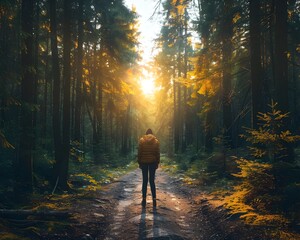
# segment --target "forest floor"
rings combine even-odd
[[[146,208],[142,208],[141,203],[141,188],[142,182],[140,169],[136,169],[105,186],[92,197],[86,197],[79,200],[74,199],[70,209],[71,213],[76,217],[68,225],[53,233],[46,233],[39,237],[42,239],[95,239],[113,240],[124,239],[203,239],[207,240],[244,239],[272,239],[265,236],[265,229],[256,227],[250,227],[245,225],[236,217],[233,218],[228,212],[221,207],[217,207],[210,204],[206,195],[199,187],[192,187],[185,184],[178,178],[172,177],[161,169],[157,170],[156,180],[157,194],[157,207],[153,209],[151,194],[148,186],[148,195]]]

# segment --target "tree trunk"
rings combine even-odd
[[[288,88],[289,84],[288,79],[288,61],[287,57],[288,51],[288,28],[287,19],[288,15],[287,8],[287,0],[275,0],[275,92],[276,94],[275,99],[278,104],[278,109],[284,112],[289,112],[289,99]],[[281,151],[280,156],[282,160],[292,162],[294,161],[294,153],[291,144],[285,144],[285,150]],[[289,129],[290,123],[286,118],[283,125],[282,129]]]
[[[122,129],[122,140],[123,138],[122,145],[122,149],[121,151],[124,156],[126,156],[129,152],[130,147],[129,146],[130,138],[130,134],[131,128],[130,130],[131,106],[129,101],[129,104],[127,108],[126,115],[125,113]]]
[[[100,79],[100,73],[96,73],[97,77],[96,77],[98,85],[97,91],[98,95],[98,101],[96,102],[97,114],[97,129],[98,146],[99,160],[101,159],[101,155],[103,152],[103,112],[103,98],[102,83],[102,79]]]
[[[57,39],[57,33],[56,10],[56,0],[50,0],[50,19],[51,41],[52,63],[53,85],[53,104],[52,108],[53,114],[52,120],[53,134],[55,161],[54,168],[54,173],[55,179],[52,180],[54,183],[58,177],[59,179],[59,172],[60,164],[62,161],[62,153],[61,124],[60,107],[61,97],[61,86],[60,71],[58,54]]]
[[[78,8],[78,42],[77,55],[78,53],[77,62],[77,72],[76,93],[76,98],[75,113],[74,140],[80,142],[81,142],[81,122],[82,94],[82,85],[83,65],[82,63],[83,59],[83,12],[84,4],[83,0],[78,0],[79,5]]]
[[[49,34],[47,37],[46,48],[46,50],[44,56],[45,60],[44,79],[43,98],[43,103],[41,107],[42,121],[41,119],[42,128],[42,132],[41,134],[43,139],[42,142],[44,148],[46,148],[47,127],[48,116],[47,112],[48,114],[48,86],[50,78],[49,77],[50,73],[49,68],[49,56],[48,58],[49,50]]]
[[[275,77],[275,89],[276,95],[275,97],[278,104],[279,109],[285,112],[289,112],[288,91],[288,69],[287,50],[288,52],[287,45],[288,45],[287,38],[288,31],[287,20],[287,0],[276,0],[275,3]]]
[[[261,43],[260,20],[261,22],[260,13],[260,0],[250,0],[250,55],[251,71],[252,93],[252,127],[257,129],[257,118],[258,112],[263,112],[263,101],[262,97],[263,83],[261,59]]]
[[[183,91],[181,83],[178,83],[177,88],[177,106],[178,120],[177,118],[178,124],[178,132],[179,150],[178,148],[179,153],[183,153],[183,134],[184,136],[183,130],[184,110],[184,104],[185,104],[182,99],[183,97]],[[179,30],[178,47],[178,51],[177,56],[178,54],[177,61],[177,76],[179,80],[182,76],[183,68],[182,58],[184,45],[183,47],[183,27],[180,22],[180,25],[178,26]]]
[[[22,40],[23,46],[21,52],[22,75],[21,84],[21,97],[22,105],[20,121],[20,125],[21,129],[18,161],[17,180],[16,191],[32,192],[32,159],[33,155],[32,151],[34,138],[34,128],[33,124],[34,120],[34,115],[33,106],[35,98],[34,94],[36,69],[34,69],[34,43],[33,28],[34,18],[33,20],[34,12],[34,0],[23,0],[22,3],[21,16]]]
[[[64,0],[64,7],[63,30],[63,67],[64,65],[63,72],[63,119],[62,124],[63,122],[62,139],[62,148],[63,155],[59,173],[60,179],[59,186],[63,189],[67,189],[68,171],[69,158],[70,144],[70,95],[71,87],[70,89],[71,83],[71,67],[70,62],[71,44],[71,25],[70,21],[71,17],[71,0]]]
[[[298,131],[299,121],[299,111],[297,106],[298,104],[298,83],[296,61],[296,50],[297,46],[296,39],[293,39],[292,49],[293,49],[291,54],[292,58],[292,77],[291,75],[292,80],[293,98],[292,111],[293,125],[292,127],[294,132],[297,131]]]
[[[223,43],[222,48],[223,60],[222,58],[223,64],[223,77],[222,81],[223,85],[223,120],[224,138],[224,142],[227,147],[233,147],[232,134],[232,112],[231,107],[232,101],[231,97],[232,93],[231,81],[232,75],[232,37],[233,33],[232,24],[232,15],[231,13],[233,5],[232,0],[224,0],[224,17],[222,25],[222,39]]]
[[[38,105],[38,93],[39,73],[39,24],[39,18],[40,10],[39,3],[40,5],[40,0],[35,0],[34,7],[34,35],[34,63],[35,74],[33,94],[34,98],[33,104],[36,106]],[[33,155],[33,159],[32,161],[34,162],[36,158],[36,146],[37,126],[37,112],[34,108],[33,115],[33,126],[34,136],[32,143]]]
[[[275,15],[275,0],[272,0],[270,4],[271,4],[270,8],[270,12],[268,12],[266,13],[270,15],[269,25],[271,26],[269,30],[269,52],[270,56],[269,56],[265,53],[263,54],[264,58],[263,64],[266,65],[264,66],[263,67],[263,71],[266,71],[266,67],[268,64],[267,62],[269,57],[270,57],[271,62],[271,68],[272,78],[272,82],[268,83],[268,90],[270,98],[274,98],[274,96],[269,92],[274,91],[275,85],[275,70],[274,43],[274,30],[273,28],[275,20],[274,13]],[[266,47],[267,49],[267,44],[265,43],[261,46],[263,46],[265,50],[263,51],[267,52]],[[267,8],[267,3],[264,3],[264,8]]]
[[[183,134],[182,139],[182,151],[185,152],[187,147],[188,141],[192,140],[188,130],[188,111],[187,100],[188,90],[186,86],[184,86],[183,93],[183,124],[182,129]],[[188,14],[186,9],[185,8],[184,21],[184,37],[183,35],[184,43],[183,41],[184,47],[184,62],[183,71],[184,79],[187,79],[188,67]]]
[[[207,111],[205,121],[205,152],[210,153],[213,151],[213,128],[214,112],[213,107],[210,107]]]
[[[177,105],[178,99],[177,91],[176,91],[178,87],[178,83],[173,80],[173,105],[174,109],[173,118],[174,126],[173,124],[174,129],[173,134],[174,132],[174,153],[178,153],[179,149],[179,122],[178,115],[179,117],[178,109]],[[175,74],[174,72],[173,78],[175,78]]]
[[[96,44],[94,44],[93,49],[93,81],[94,79],[93,89],[91,90],[92,94],[93,119],[93,149],[94,159],[95,163],[99,163],[101,159],[101,148],[100,144],[102,139],[102,101],[102,90],[99,81],[99,71],[96,71],[100,68],[96,65],[98,64],[97,57],[97,48]]]

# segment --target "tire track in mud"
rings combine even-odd
[[[150,187],[148,185],[147,198],[147,203],[146,208],[141,207],[142,194],[141,196],[142,178],[142,172],[138,169],[121,178],[119,182],[107,189],[107,197],[111,198],[115,205],[109,217],[108,234],[104,240],[132,239],[173,239],[177,240],[186,239],[209,239],[205,236],[211,235],[206,232],[205,227],[206,222],[196,215],[197,206],[187,192],[181,191],[179,182],[171,178],[159,168],[156,174],[157,202],[157,207],[153,209]]]

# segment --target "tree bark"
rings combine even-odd
[[[70,98],[71,88],[70,90],[71,82],[71,67],[70,63],[71,61],[70,57],[71,51],[71,21],[70,23],[71,15],[71,0],[64,0],[64,6],[63,29],[63,67],[64,65],[63,72],[63,118],[62,125],[63,123],[62,136],[62,160],[59,167],[59,187],[62,189],[68,189],[67,181],[68,179],[69,151],[70,151]]]
[[[287,51],[288,51],[287,47],[288,43],[287,38],[288,31],[287,20],[287,0],[275,0],[275,77],[275,90],[276,94],[275,98],[278,103],[279,109],[285,112],[289,112],[288,89],[288,66]]]
[[[289,86],[288,71],[288,60],[287,56],[288,52],[288,22],[287,24],[288,17],[287,4],[287,0],[275,0],[275,94],[276,92],[275,99],[278,104],[278,109],[284,112],[289,112],[289,95],[288,90]],[[285,149],[279,154],[282,156],[281,160],[292,162],[294,161],[294,152],[293,148],[291,144],[285,144]],[[283,124],[282,129],[289,129],[290,123],[288,119],[286,119]]]
[[[35,98],[35,83],[36,69],[34,69],[34,40],[33,31],[34,18],[33,20],[34,12],[34,0],[22,0],[21,19],[21,27],[23,35],[22,38],[21,61],[22,70],[21,89],[21,97],[22,105],[20,121],[20,138],[18,162],[16,192],[23,191],[31,193],[32,191],[32,163],[33,153],[32,153],[34,137],[34,111],[33,106]]]
[[[128,103],[126,114],[125,113],[122,129],[122,149],[121,151],[124,156],[126,156],[129,152],[130,146],[129,148],[131,127],[130,121],[131,117],[131,106],[129,101],[129,105]]]
[[[183,93],[183,124],[182,129],[183,127],[182,146],[182,151],[185,152],[187,147],[188,143],[191,143],[192,139],[192,136],[188,133],[190,133],[188,123],[188,107],[187,102],[188,90],[186,86],[184,86]],[[183,45],[184,43],[184,62],[183,71],[184,79],[187,79],[188,69],[188,14],[186,9],[185,8],[184,21],[184,34],[183,38],[184,40]]]
[[[262,76],[261,53],[261,43],[260,20],[261,22],[260,13],[260,0],[250,0],[250,54],[251,72],[252,94],[252,127],[257,129],[257,125],[258,121],[257,118],[258,112],[263,112],[263,103],[262,94],[263,86],[262,82],[263,80]]]
[[[77,73],[76,92],[76,96],[75,113],[74,140],[80,142],[81,138],[81,122],[82,94],[82,85],[83,65],[82,63],[83,59],[83,12],[84,4],[83,0],[78,0],[79,5],[78,8],[78,42],[77,55],[78,53],[77,60]]]
[[[178,118],[179,114],[177,104],[178,106],[178,97],[177,93],[178,83],[173,80],[173,106],[174,110],[173,117],[173,124],[174,132],[173,130],[174,136],[174,153],[178,153],[179,149],[179,120]],[[173,73],[173,78],[175,78],[175,73]],[[173,71],[175,72],[175,68]]]
[[[97,91],[98,95],[97,93],[98,96],[96,104],[97,112],[97,127],[98,149],[99,156],[97,157],[101,158],[101,154],[103,153],[103,115],[103,97],[102,80],[100,76],[100,72],[96,73],[97,77],[96,77],[98,85]],[[98,160],[100,160],[99,158]]]
[[[223,60],[222,58],[223,64],[223,81],[222,79],[223,87],[223,120],[224,138],[224,142],[226,146],[233,147],[232,134],[232,111],[231,106],[232,102],[231,98],[232,92],[231,82],[232,74],[232,37],[233,33],[232,24],[232,15],[231,13],[233,5],[232,0],[224,0],[224,17],[222,25],[222,42],[223,40],[222,48]]]
[[[53,130],[54,152],[55,156],[54,173],[55,178],[53,180],[54,183],[59,177],[59,172],[60,164],[62,160],[62,152],[61,123],[60,107],[61,99],[61,80],[59,62],[57,42],[57,33],[56,10],[56,0],[50,0],[50,21],[51,41],[52,63],[53,85],[53,104],[52,109],[53,115],[52,120]]]
[[[207,111],[205,121],[205,130],[204,128],[205,134],[205,141],[204,145],[205,149],[205,152],[210,153],[213,151],[213,127],[214,115],[214,111],[213,107],[210,107]]]
[[[43,139],[42,143],[44,148],[46,148],[47,127],[48,119],[48,85],[50,81],[50,76],[49,78],[50,73],[49,68],[49,56],[48,58],[49,52],[49,36],[51,35],[48,35],[47,38],[46,46],[46,50],[44,55],[45,61],[44,77],[43,96],[43,103],[41,107],[41,113],[42,115],[41,120],[42,128],[42,132],[41,134]]]

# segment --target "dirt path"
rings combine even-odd
[[[183,239],[198,240],[254,240],[273,239],[264,237],[264,229],[252,228],[241,223],[238,218],[230,216],[227,211],[220,207],[213,207],[206,199],[206,195],[202,193],[200,187],[192,188],[183,184],[179,179],[171,177],[159,168],[156,175],[157,199],[157,207],[153,209],[150,188],[148,185],[148,192],[146,208],[142,208],[141,203],[142,198],[141,194],[142,176],[140,169],[137,169],[112,183],[108,184],[99,192],[93,196],[80,199],[74,199],[74,204],[72,205],[74,220],[69,226],[54,234],[48,234],[41,239],[52,240],[74,240],[113,240],[172,239],[179,240]]]
[[[156,179],[157,195],[157,207],[153,209],[150,188],[148,185],[148,192],[146,209],[141,207],[141,190],[142,184],[141,175],[141,171],[137,169],[119,180],[118,182],[108,186],[103,192],[102,201],[109,201],[115,206],[107,219],[109,223],[107,233],[104,239],[109,240],[116,239],[209,239],[218,239],[217,234],[211,231],[211,224],[196,216],[198,206],[191,197],[189,192],[180,185],[178,180],[170,178],[167,174],[160,170],[157,171]]]

